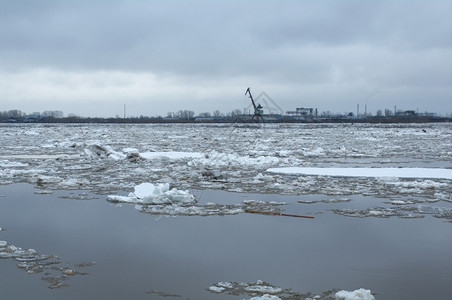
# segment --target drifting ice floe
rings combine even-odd
[[[261,280],[252,283],[234,282],[219,282],[209,287],[208,290],[213,293],[223,293],[236,295],[243,294],[247,294],[251,296],[259,296],[265,298],[252,298],[255,299],[282,299],[274,295],[286,294],[286,293],[291,291],[284,290],[279,287],[274,286]],[[277,298],[270,298],[270,295],[272,295]]]
[[[162,204],[185,203],[194,203],[194,196],[187,191],[178,190],[174,188],[170,190],[168,183],[163,183],[156,186],[151,183],[143,183],[136,186],[134,193],[130,193],[128,197],[124,196],[118,196],[112,195],[108,196],[108,200],[112,202],[123,202],[127,203],[148,204]]]
[[[107,157],[112,159],[114,160],[118,160],[125,159],[126,157],[127,156],[123,153],[116,151],[114,151],[112,147],[107,145],[107,146],[100,144],[93,144],[84,149],[84,153],[89,157],[94,158],[103,158]]]
[[[373,300],[375,299],[370,290],[362,289],[361,287],[361,289],[350,292],[351,291],[340,291],[335,294],[335,298],[338,300]]]
[[[184,191],[174,188],[170,190],[168,183],[155,185],[151,183],[143,183],[134,187],[134,192],[127,196],[111,195],[107,197],[107,201],[114,203],[126,203],[137,204],[137,209],[144,213],[155,215],[182,216],[201,216],[224,215],[235,215],[249,210],[263,212],[281,212],[281,206],[286,205],[284,202],[248,200],[244,200],[241,204],[232,204],[228,205],[209,202],[203,205],[198,204],[194,196],[187,191]]]
[[[315,168],[293,167],[287,167],[283,168],[273,168],[267,169],[267,172],[283,174],[298,174],[311,175],[328,176],[351,177],[389,177],[412,178],[427,178],[448,179],[452,179],[452,169],[424,168]]]
[[[204,166],[220,168],[229,167],[254,167],[252,166],[267,167],[277,165],[283,161],[283,160],[277,157],[269,156],[263,156],[261,155],[256,157],[246,156],[235,154],[224,153],[213,151],[199,157],[193,160],[188,163],[189,166]]]
[[[153,159],[161,159],[163,158],[176,160],[180,159],[193,158],[198,158],[203,156],[203,154],[195,152],[179,152],[169,151],[163,152],[149,151],[141,152],[136,148],[129,147],[123,148],[121,152],[120,151],[116,151],[110,146],[99,143],[94,143],[87,146],[84,150],[84,154],[92,158],[109,158],[115,160],[121,160],[132,157],[137,156],[141,157],[141,158],[150,160]]]
[[[139,153],[140,156],[146,159],[156,159],[161,158],[176,159],[197,158],[201,157],[204,155],[203,154],[195,152],[142,152],[144,153]]]
[[[265,294],[261,296],[258,296],[250,298],[250,300],[281,300],[281,298],[278,298],[280,297],[273,295]]]
[[[248,295],[250,300],[260,300],[269,299],[274,300],[281,299],[315,299],[320,300],[325,299],[348,300],[373,300],[375,299],[370,290],[364,289],[360,289],[353,291],[349,291],[334,289],[326,291],[321,294],[303,293],[297,292],[290,289],[283,289],[261,280],[252,283],[236,282],[219,282],[214,284],[208,288],[208,291],[215,294],[226,294],[238,296],[239,295]]]
[[[44,273],[42,280],[47,281],[50,289],[60,288],[67,286],[66,282],[69,278],[69,276],[80,275],[86,275],[87,273],[81,272],[74,268],[71,268],[67,266],[61,267],[61,261],[57,256],[51,255],[45,255],[37,253],[37,251],[33,249],[23,249],[4,241],[0,241],[0,259],[13,259],[18,262],[17,267],[20,269],[25,271],[29,274]],[[93,265],[96,263],[92,262],[90,263],[85,263],[77,264],[75,267],[79,268]]]
[[[352,209],[333,209],[332,211],[336,214],[351,217],[374,217],[387,218],[391,217],[410,218],[423,218],[426,214],[430,214],[437,218],[445,219],[451,222],[452,218],[452,208],[438,207],[434,207],[426,205],[408,206],[408,203],[403,203],[400,201],[393,203],[393,200],[392,204],[397,205],[394,207],[373,207],[362,210]]]
[[[29,165],[30,164],[26,164],[18,162],[11,162],[8,160],[0,160],[0,167],[3,168],[21,167],[28,167]]]

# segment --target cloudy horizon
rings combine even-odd
[[[0,0],[0,91],[0,111],[19,109],[25,112],[56,110],[83,116],[112,117],[123,114],[124,104],[130,116],[155,116],[186,109],[199,113],[219,110],[225,113],[249,106],[249,99],[243,94],[250,86],[255,96],[264,90],[285,112],[301,106],[339,113],[356,112],[357,105],[371,113],[387,108],[452,114],[452,1],[439,0],[429,1],[357,1],[146,1],[142,0],[88,1],[24,1]]]

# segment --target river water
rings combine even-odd
[[[366,206],[366,201],[380,204],[385,200],[368,197],[353,197],[348,201],[336,203],[315,202],[326,197],[321,195],[290,196],[235,193],[220,191],[205,191],[197,195],[200,202],[233,203],[251,199],[286,203],[286,212],[316,216],[312,219],[242,213],[228,216],[185,216],[171,217],[150,215],[139,211],[131,204],[114,205],[107,202],[104,196],[91,194],[85,191],[55,191],[50,194],[42,194],[30,184],[12,184],[0,187],[0,217],[2,229],[0,239],[23,249],[32,248],[41,254],[58,256],[58,263],[44,266],[42,272],[30,274],[18,267],[15,259],[0,259],[0,296],[4,299],[125,299],[249,299],[253,295],[243,292],[235,295],[211,292],[208,288],[218,282],[253,283],[260,280],[289,291],[284,299],[302,299],[310,295],[321,295],[331,290],[355,290],[361,288],[370,289],[377,299],[448,299],[452,293],[452,237],[451,224],[430,215],[420,218],[353,218],[335,214],[331,210],[337,208],[360,208]],[[55,277],[62,287],[51,288],[52,282],[47,277]],[[67,277],[60,271],[65,268],[75,272]]]

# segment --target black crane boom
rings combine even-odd
[[[251,93],[250,88],[249,86],[246,91],[245,95],[249,94],[249,99],[250,97],[253,106],[256,111],[257,107]]]

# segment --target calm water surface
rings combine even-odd
[[[60,197],[75,195],[81,192],[60,191],[50,194],[37,194],[31,185],[13,184],[0,187],[0,226],[6,230],[0,232],[0,239],[23,249],[33,248],[41,254],[51,254],[59,256],[62,266],[73,266],[83,262],[96,262],[82,270],[88,275],[73,276],[67,281],[68,287],[49,289],[48,282],[41,280],[42,274],[28,274],[16,266],[17,262],[11,259],[0,260],[0,299],[97,299],[101,298],[124,299],[236,299],[251,298],[246,295],[235,296],[211,293],[207,289],[213,284],[220,281],[251,282],[263,280],[277,286],[303,293],[319,293],[332,289],[354,290],[361,288],[371,289],[378,299],[450,299],[452,292],[452,224],[430,216],[420,219],[376,218],[352,218],[333,214],[330,210],[336,208],[358,208],[366,201],[379,201],[371,198],[353,198],[353,201],[337,204],[301,204],[296,201],[310,197],[304,196],[256,195],[211,191],[205,191],[198,196],[202,202],[237,203],[250,199],[287,202],[286,212],[316,215],[314,220],[285,217],[245,214],[231,216],[191,217],[160,217],[141,213],[132,205],[115,206],[108,203],[103,195],[93,200],[75,200]],[[309,196],[315,199],[323,196]]]

